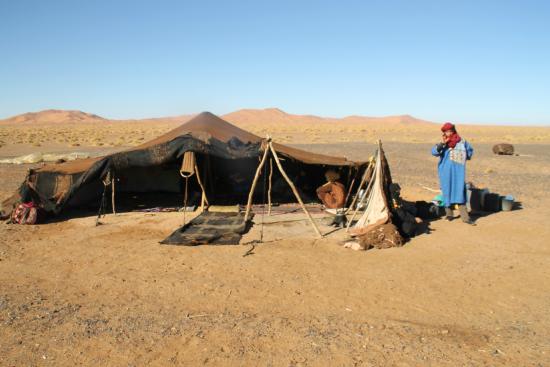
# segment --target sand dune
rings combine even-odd
[[[135,146],[161,135],[192,118],[195,115],[185,115],[151,118],[118,120],[80,111],[47,110],[28,113],[0,120],[0,157],[16,156],[36,151],[45,152],[55,152],[80,147],[79,149],[93,148],[126,147]],[[419,143],[433,143],[439,139],[439,123],[431,122],[408,115],[373,117],[352,115],[341,118],[291,114],[276,108],[266,109],[243,109],[221,116],[226,120],[259,136],[270,136],[280,143],[301,144],[315,144],[361,142],[373,142],[377,140]],[[487,126],[458,124],[459,132],[472,143],[486,143],[493,144],[505,142],[515,144],[550,143],[550,127]]]
[[[353,115],[341,118],[310,115],[291,114],[277,108],[268,108],[264,109],[242,109],[221,116],[228,121],[238,125],[264,124],[269,125],[288,125],[293,126],[299,124],[357,124],[382,125],[430,125],[434,123],[408,115],[376,117]],[[62,110],[50,109],[37,112],[29,112],[0,120],[0,124],[47,124],[113,122],[175,122],[182,123],[192,118],[195,114],[137,119],[110,119],[95,114],[74,110]]]
[[[304,124],[345,124],[388,125],[392,124],[405,125],[422,125],[431,124],[430,122],[407,115],[379,117],[357,116],[357,115],[340,118],[315,116],[316,115],[301,115],[288,113],[276,108],[270,108],[266,109],[242,109],[222,116],[227,120],[236,124],[287,124],[291,125]]]
[[[14,116],[0,121],[3,124],[12,124],[45,123],[81,123],[102,122],[107,120],[100,116],[80,111],[70,110],[60,110],[50,109],[42,111],[26,113]]]
[[[182,123],[188,120],[194,116],[193,114],[189,115],[185,115],[164,117],[137,119],[110,119],[94,114],[76,110],[65,110],[50,109],[36,112],[30,112],[14,116],[4,119],[0,119],[0,124],[6,125],[19,124],[48,124],[95,123],[120,122],[169,122]]]

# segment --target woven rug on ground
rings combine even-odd
[[[204,212],[185,225],[175,231],[160,243],[163,244],[193,246],[205,244],[214,245],[237,245],[241,239],[242,235],[250,229],[250,225],[244,222],[244,214],[231,212]]]

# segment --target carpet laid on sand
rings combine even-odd
[[[203,212],[191,221],[175,231],[160,243],[162,244],[192,246],[205,244],[214,245],[237,245],[241,239],[242,235],[248,231],[250,226],[244,223],[244,213],[224,212]]]

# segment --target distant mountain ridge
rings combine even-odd
[[[405,125],[432,124],[431,122],[419,119],[409,115],[403,115],[379,117],[373,117],[352,115],[341,118],[314,116],[316,115],[305,115],[291,114],[277,108],[268,108],[264,109],[242,109],[226,114],[221,117],[232,123],[239,125],[260,124],[287,124],[291,125],[298,124],[334,123],[367,124],[394,124]],[[1,124],[52,124],[75,123],[99,123],[123,121],[128,122],[177,122],[182,123],[187,121],[195,115],[186,115],[167,117],[136,119],[128,119],[120,120],[104,118],[98,115],[75,110],[60,110],[50,109],[42,111],[26,113],[8,118],[0,121]]]
[[[178,122],[182,123],[193,117],[195,115],[186,115],[166,117],[139,119],[126,119],[122,120],[105,118],[101,116],[94,114],[76,110],[65,110],[49,109],[41,111],[25,113],[0,120],[0,124],[53,124],[76,123],[96,123],[119,122],[152,122],[156,121],[165,122]]]
[[[311,124],[320,123],[324,124],[331,123],[337,124],[341,123],[358,124],[388,124],[411,125],[424,125],[433,123],[428,121],[419,119],[409,115],[405,115],[378,117],[372,117],[352,115],[341,118],[327,117],[323,117],[312,115],[306,115],[290,114],[277,108],[269,108],[265,109],[243,109],[221,116],[230,122],[238,124],[252,124],[256,123],[279,124],[283,123],[294,124]]]
[[[0,120],[0,122],[12,123],[16,124],[21,123],[60,123],[79,122],[102,121],[106,121],[106,119],[97,115],[75,110],[62,110],[51,109],[37,112],[30,112],[11,117],[4,120]]]

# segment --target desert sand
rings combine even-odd
[[[39,365],[62,366],[86,365],[139,366],[249,365],[276,366],[543,366],[550,365],[550,230],[546,222],[550,214],[550,128],[459,125],[459,132],[474,146],[475,156],[468,166],[468,180],[497,193],[514,195],[522,204],[519,210],[497,213],[477,218],[477,227],[441,220],[430,223],[431,232],[414,238],[401,248],[355,252],[341,247],[346,233],[337,230],[318,240],[300,213],[287,221],[257,213],[253,229],[243,238],[241,246],[211,246],[189,247],[165,246],[157,244],[183,222],[181,213],[122,213],[102,218],[103,225],[95,227],[95,216],[68,219],[42,225],[24,226],[0,224],[0,366]],[[428,152],[439,135],[438,124],[406,116],[371,118],[354,116],[340,119],[292,115],[276,109],[236,111],[223,117],[259,135],[271,134],[275,140],[316,152],[364,159],[373,153],[375,140],[382,139],[394,180],[401,185],[405,199],[431,200],[437,187],[436,160]],[[64,152],[85,151],[97,155],[130,147],[170,130],[191,116],[140,120],[115,121],[77,111],[49,111],[0,120],[0,159],[35,152]],[[30,165],[0,164],[0,200],[9,196],[23,180]],[[514,143],[518,156],[494,156],[490,146],[502,142]],[[259,239],[263,217],[264,242],[245,257],[251,241]],[[332,229],[322,224],[325,234]]]

